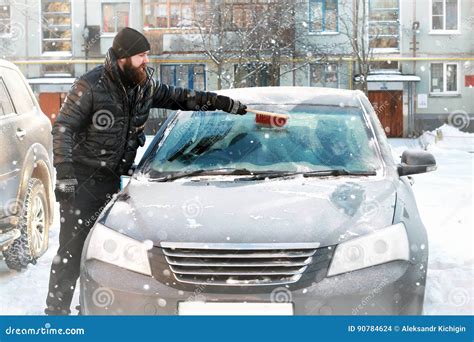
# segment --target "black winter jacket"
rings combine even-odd
[[[187,110],[215,110],[217,94],[209,92],[203,92],[169,86],[156,81],[152,79],[153,70],[148,68],[148,79],[145,85],[128,91],[121,81],[116,58],[113,52],[110,48],[106,56],[105,64],[97,67],[82,76],[75,82],[67,96],[53,127],[53,141],[54,163],[56,167],[63,163],[73,163],[76,170],[80,168],[82,172],[113,174],[117,175],[126,174],[134,161],[138,147],[145,144],[144,125],[148,117],[150,108],[162,108],[176,110],[180,109]]]

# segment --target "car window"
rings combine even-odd
[[[35,108],[34,102],[32,100],[28,89],[23,80],[20,76],[17,71],[9,68],[2,68],[2,73],[3,79],[12,97],[13,103],[15,107],[17,113],[20,114],[28,112]]]
[[[374,147],[374,138],[366,125],[361,108],[352,107],[297,105],[251,105],[255,108],[290,115],[287,123],[282,127],[269,126],[256,123],[256,116],[252,114],[241,116],[230,115],[223,112],[181,112],[154,155],[150,164],[150,169],[155,172],[163,173],[225,168],[245,168],[252,171],[291,171],[304,172],[308,171],[345,168],[351,171],[366,171],[381,168],[381,163]]]
[[[6,87],[2,78],[0,76],[0,116],[3,115],[7,115],[13,113],[14,111],[11,101],[10,96],[7,91]]]

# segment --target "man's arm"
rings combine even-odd
[[[56,168],[56,183],[55,192],[56,200],[60,202],[73,200],[78,183],[76,179],[72,162],[72,154],[74,142],[73,135],[82,129],[89,121],[91,115],[92,105],[92,93],[91,88],[87,81],[80,79],[73,85],[68,94],[52,129],[54,162],[53,163]]]
[[[72,165],[73,135],[84,128],[90,120],[92,107],[92,94],[91,87],[87,81],[83,79],[79,79],[74,84],[68,94],[52,128],[53,140],[54,166],[57,167],[61,164],[68,163]]]
[[[201,111],[215,110],[219,109],[234,114],[246,114],[246,106],[237,101],[226,96],[218,95],[212,92],[196,91],[189,89],[174,87],[159,83],[154,92],[152,107],[176,110],[203,110]]]

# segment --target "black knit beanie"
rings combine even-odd
[[[130,57],[143,52],[150,50],[150,45],[148,41],[144,35],[136,30],[129,27],[126,27],[118,32],[114,39],[113,43],[112,48],[117,58],[118,59]]]

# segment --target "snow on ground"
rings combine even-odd
[[[425,133],[420,139],[390,139],[394,157],[398,159],[404,150],[410,148],[420,149],[424,147],[435,156],[438,164],[438,171],[413,176],[415,182],[413,187],[421,217],[428,231],[430,251],[424,313],[430,315],[436,314],[449,315],[474,314],[474,277],[473,220],[474,154],[465,151],[474,151],[474,134],[466,134],[447,126],[442,126],[440,130],[444,138],[436,143],[434,138],[436,132]],[[55,215],[55,220],[50,232],[50,246],[46,254],[41,257],[36,265],[30,265],[25,271],[19,272],[9,270],[0,260],[0,288],[2,292],[0,299],[1,314],[17,315],[39,315],[43,314],[47,292],[50,265],[58,246],[59,224],[59,215]],[[78,304],[78,289],[76,289],[72,307]],[[147,137],[147,144],[152,140]]]
[[[436,143],[434,138],[436,131],[426,133],[419,139],[414,140],[402,139],[391,139],[390,143],[397,161],[406,147],[419,149],[424,147],[435,156],[438,167],[438,171],[412,176],[415,181],[413,188],[422,220],[428,232],[429,246],[430,250],[424,310],[424,314],[435,315],[453,314],[458,315],[474,315],[474,251],[472,247],[474,239],[473,224],[474,153],[470,153],[465,151],[474,152],[474,134],[464,133],[451,126],[444,125],[437,130],[443,139]]]
[[[59,231],[59,206],[56,202],[55,211],[55,215],[53,224],[50,228],[49,240],[49,247],[46,253],[38,260],[36,265],[29,265],[27,269],[21,272],[14,271],[7,268],[4,261],[0,261],[0,287],[1,291],[0,302],[0,314],[5,315],[44,315],[43,311],[46,306],[45,302],[48,291],[49,273],[52,260],[56,253],[58,247]],[[72,308],[79,304],[78,291],[77,287],[73,301]],[[76,310],[72,309],[73,314],[77,314]]]

